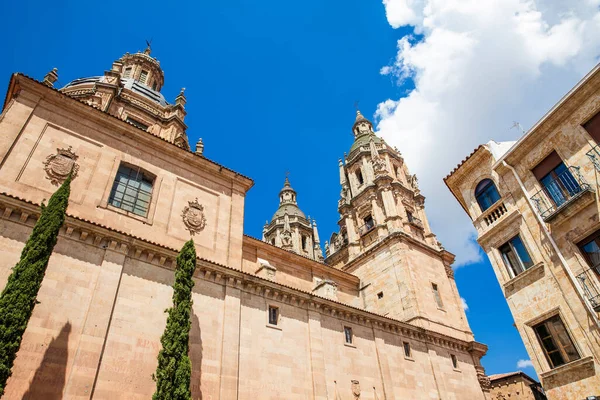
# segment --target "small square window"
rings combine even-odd
[[[377,295],[378,299],[382,299],[384,295],[383,296],[383,292],[381,292],[377,293]]]
[[[453,354],[451,354],[451,358],[453,367],[454,369],[458,369],[458,364],[457,357]]]
[[[268,312],[269,320],[269,324],[274,325],[278,325],[279,315],[279,308],[274,306],[269,306]]]
[[[129,78],[131,76],[132,68],[133,67],[127,67],[124,72],[124,78]]]
[[[412,354],[411,355],[411,350],[410,343],[406,342],[403,342],[404,353],[406,357],[411,358]]]
[[[353,332],[351,327],[344,327],[345,342],[348,344],[352,344],[353,342]]]

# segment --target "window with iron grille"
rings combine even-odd
[[[148,130],[149,126],[142,123],[136,120],[129,117],[127,117],[126,120],[126,122],[130,123],[135,126],[143,130]]]
[[[279,315],[279,308],[274,306],[269,306],[268,311],[269,324],[272,325],[278,325]]]
[[[353,335],[352,328],[350,327],[344,327],[345,342],[348,344],[352,344],[353,342]]]
[[[552,369],[572,361],[578,360],[580,356],[575,347],[559,315],[556,315],[551,318],[533,327],[537,337],[544,351],[547,360]]]
[[[121,165],[118,171],[110,194],[109,203],[113,206],[133,213],[140,216],[145,216],[147,215],[152,193],[153,178],[138,168],[132,168],[125,165]]]
[[[133,67],[127,67],[124,72],[123,77],[125,78],[129,78],[131,76],[132,68]]]

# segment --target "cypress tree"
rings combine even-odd
[[[58,238],[59,231],[64,222],[70,191],[71,175],[69,175],[58,190],[51,197],[46,207],[42,203],[41,214],[33,229],[31,234],[22,251],[20,259],[13,269],[9,277],[6,285],[0,296],[0,398],[4,393],[6,382],[11,374],[11,369],[20,346],[23,334],[26,328],[36,302],[36,298],[47,268],[48,262]]]
[[[158,356],[158,365],[153,378],[156,382],[156,391],[153,396],[152,400],[191,400],[190,386],[191,378],[191,362],[188,355],[189,345],[189,334],[191,326],[190,316],[192,303],[191,294],[194,283],[192,276],[196,267],[196,254],[193,240],[190,239],[183,247],[178,256],[175,277],[173,299],[173,306],[166,311],[168,315],[166,328],[161,338],[162,347]]]

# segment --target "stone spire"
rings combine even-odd
[[[365,118],[358,109],[356,112],[356,118],[352,128],[355,138],[364,135],[368,134],[373,133],[373,127],[371,121]]]
[[[43,82],[46,86],[53,87],[55,82],[58,80],[57,68],[53,68],[52,70],[45,75]]]
[[[312,223],[313,229],[314,254],[317,261],[323,261],[324,259],[321,247],[320,246],[320,241],[316,221],[313,219]]]

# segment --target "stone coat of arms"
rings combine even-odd
[[[187,229],[188,229],[192,236],[197,233],[203,230],[206,224],[206,219],[204,213],[204,206],[199,203],[197,198],[193,201],[188,201],[188,205],[183,209],[182,216],[183,221]]]
[[[49,179],[53,185],[58,186],[65,180],[70,172],[72,172],[72,180],[78,175],[79,166],[76,162],[78,156],[72,150],[72,145],[67,149],[63,149],[57,148],[57,153],[55,154],[49,155],[44,163],[44,169],[47,175],[47,179]]]

